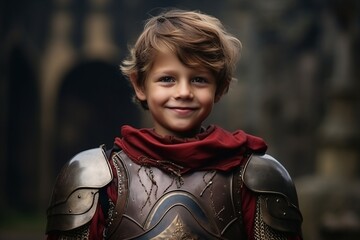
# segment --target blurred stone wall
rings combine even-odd
[[[126,123],[140,127],[149,125],[149,117],[131,103],[132,90],[117,68],[127,52],[127,45],[133,43],[142,29],[144,20],[164,7],[175,7],[200,10],[220,18],[228,29],[242,41],[243,49],[236,76],[238,80],[234,82],[228,94],[218,103],[207,124],[218,124],[230,130],[241,129],[264,138],[269,143],[269,152],[285,165],[297,184],[301,207],[304,213],[304,239],[354,239],[359,233],[359,130],[356,124],[359,120],[359,68],[359,3],[354,0],[339,1],[281,0],[262,1],[258,0],[193,1],[98,0],[58,0],[50,1],[42,0],[1,1],[0,6],[0,212],[0,238],[10,233],[6,231],[9,222],[6,215],[23,216],[40,215],[40,225],[44,223],[44,214],[55,177],[62,165],[75,153],[105,143],[110,147],[121,126]]]

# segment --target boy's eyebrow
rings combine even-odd
[[[174,74],[178,71],[175,69],[169,69],[163,68],[165,69],[160,69],[156,71],[153,72],[154,75],[159,74]],[[203,74],[212,75],[212,73],[209,69],[203,68],[205,69],[199,68],[194,68],[190,71],[193,72],[194,72],[198,74]]]

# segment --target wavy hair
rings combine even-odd
[[[215,17],[196,11],[188,11],[175,9],[165,11],[158,15],[150,18],[146,22],[143,31],[138,38],[134,46],[130,48],[129,54],[120,67],[123,74],[129,79],[132,74],[136,74],[136,82],[137,86],[143,87],[148,74],[153,64],[157,52],[162,50],[165,46],[178,57],[179,60],[186,66],[193,68],[200,67],[208,69],[215,75],[217,87],[215,95],[220,96],[228,92],[230,83],[234,78],[233,76],[241,48],[241,42],[235,37],[226,31],[222,23]],[[143,108],[148,109],[146,103],[140,102]]]

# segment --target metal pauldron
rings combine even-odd
[[[297,194],[294,184],[287,170],[275,159],[269,155],[252,155],[245,166],[242,178],[245,185],[251,190],[259,194],[260,202],[260,207],[263,221],[272,228],[279,231],[297,234],[301,234],[301,230],[302,216],[299,209]]]
[[[47,211],[47,223],[46,232],[55,231],[66,231],[74,229],[83,225],[91,220],[95,212],[99,197],[99,189],[105,186],[112,180],[113,176],[112,172],[104,151],[102,148],[96,148],[82,152],[73,157],[63,168],[57,177],[52,196],[49,207]]]

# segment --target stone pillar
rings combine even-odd
[[[110,63],[118,59],[119,50],[115,43],[113,42],[113,38],[111,30],[112,28],[112,19],[107,15],[106,9],[110,7],[108,1],[100,0],[94,0],[89,3],[90,9],[85,18],[84,29],[84,42],[82,52],[86,59],[99,59]]]
[[[67,10],[68,2],[64,0],[62,1],[58,0],[58,5],[53,15],[50,34],[48,42],[42,58],[42,62],[40,72],[41,98],[41,136],[40,159],[39,161],[40,165],[39,188],[40,188],[39,199],[39,206],[47,206],[53,182],[55,181],[55,173],[52,172],[52,156],[54,133],[53,134],[54,128],[56,102],[62,74],[72,66],[76,60],[77,53],[71,42],[71,33],[73,26],[73,21],[71,15]]]
[[[301,178],[297,182],[300,207],[304,216],[303,232],[305,240],[360,239],[360,192],[359,169],[360,162],[359,145],[358,111],[359,107],[357,78],[354,63],[355,53],[354,49],[356,39],[349,21],[347,26],[338,24],[333,35],[334,46],[333,59],[332,76],[329,88],[326,113],[319,129],[318,149],[317,154],[315,175]],[[333,18],[335,23],[342,19]]]

